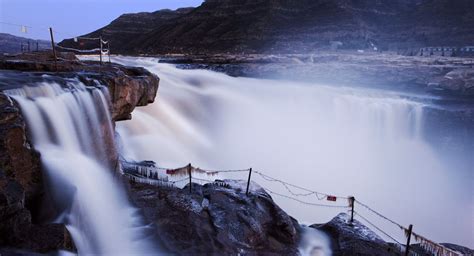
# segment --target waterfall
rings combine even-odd
[[[53,82],[37,84],[7,91],[19,104],[26,119],[28,128],[31,134],[34,146],[41,154],[42,163],[46,172],[45,177],[55,203],[62,213],[56,221],[65,223],[73,238],[79,254],[84,255],[92,254],[107,255],[141,255],[151,251],[150,246],[146,238],[147,231],[143,224],[137,211],[128,203],[124,190],[113,176],[114,167],[110,158],[115,154],[106,146],[114,143],[112,124],[109,113],[108,92],[106,87],[88,87],[76,80],[70,80],[65,87]]]
[[[374,89],[327,86],[323,84],[287,81],[229,77],[223,74],[202,70],[181,70],[172,65],[163,64],[152,58],[135,58],[117,57],[113,60],[126,65],[143,66],[160,77],[160,93],[155,103],[135,111],[131,120],[118,124],[117,129],[121,136],[125,156],[133,160],[152,160],[165,167],[183,166],[190,162],[195,166],[208,169],[238,169],[250,167],[291,183],[319,191],[345,196],[351,195],[368,203],[380,211],[406,225],[413,224],[418,230],[437,241],[450,241],[459,243],[472,244],[472,217],[470,208],[472,204],[472,173],[465,175],[459,170],[454,170],[426,139],[426,131],[431,128],[424,123],[424,116],[429,102],[414,96]],[[291,215],[305,223],[324,223],[339,213],[331,209],[303,206],[297,202],[274,196],[275,201]],[[373,221],[402,242],[405,238],[397,227],[393,228],[375,217]],[[288,193],[280,185],[267,182],[254,175],[252,180],[274,191]],[[247,179],[238,175],[224,178]],[[371,214],[359,208],[360,214]],[[309,201],[315,198],[302,198]]]

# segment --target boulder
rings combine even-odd
[[[298,223],[281,209],[263,189],[259,188],[257,184],[252,184],[253,190],[247,197],[245,193],[245,181],[226,181],[202,185],[192,183],[192,192],[189,191],[189,184],[182,189],[152,186],[146,184],[132,183],[130,192],[134,202],[143,211],[146,221],[153,224],[155,236],[166,247],[173,253],[186,254],[207,254],[216,255],[259,254],[292,255],[298,255],[299,227]]]
[[[394,255],[399,255],[399,251],[393,245],[386,242],[370,229],[357,220],[355,220],[351,223],[349,222],[350,218],[346,213],[341,213],[326,224],[316,224],[309,226],[324,232],[331,238],[333,255],[338,256],[350,256],[354,255],[365,256],[374,256],[378,255],[383,256]]]

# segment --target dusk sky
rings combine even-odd
[[[148,12],[152,12],[161,9],[174,9],[182,7],[199,6],[204,0],[0,0],[0,32],[13,34],[13,35],[39,39],[49,39],[49,33],[47,28],[51,26],[56,31],[55,40],[59,41],[65,38],[69,38],[91,32],[103,26],[108,24],[123,13]],[[28,26],[27,33],[23,33],[21,27],[7,24],[6,23]]]

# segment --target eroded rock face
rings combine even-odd
[[[159,85],[159,78],[155,75],[143,68],[127,67],[123,67],[116,66],[114,70],[108,71],[98,74],[87,74],[83,80],[88,81],[93,77],[108,87],[112,103],[112,108],[111,112],[112,116],[112,120],[116,121],[127,120],[131,119],[131,112],[138,106],[145,106],[154,101],[156,96]]]
[[[32,219],[32,213],[36,208],[36,204],[44,194],[40,161],[40,156],[32,147],[28,140],[25,122],[21,115],[19,107],[7,96],[0,92],[0,247],[16,247],[41,252],[62,249],[69,249],[73,247],[71,238],[64,225],[60,224],[35,224]]]
[[[131,113],[136,106],[144,106],[153,102],[156,96],[159,85],[159,77],[143,68],[135,67],[127,67],[117,64],[104,62],[103,65],[93,61],[81,62],[72,53],[61,53],[61,58],[68,61],[61,60],[55,64],[52,57],[52,53],[47,51],[33,54],[24,54],[0,59],[0,69],[9,70],[43,72],[47,74],[50,72],[56,72],[50,74],[59,77],[78,78],[87,85],[96,86],[98,82],[108,87],[110,93],[112,104],[112,108],[111,112],[113,121],[126,120],[131,118]]]
[[[131,192],[133,200],[138,207],[142,209],[146,219],[149,223],[153,223],[155,235],[171,252],[183,254],[212,254],[216,255],[257,254],[297,255],[297,247],[299,239],[299,224],[275,204],[272,199],[264,190],[257,188],[247,197],[243,188],[247,184],[243,181],[231,183],[226,181],[224,187],[209,183],[203,186],[192,183],[192,194],[187,186],[181,189],[156,187],[144,184],[131,183]]]
[[[11,98],[1,91],[39,82],[56,82],[61,85],[66,85],[69,79],[78,79],[90,86],[106,85],[111,93],[111,116],[114,121],[128,119],[135,106],[143,106],[153,101],[157,93],[159,78],[142,68],[128,68],[120,65],[110,64],[99,65],[95,62],[84,63],[77,60],[74,55],[65,54],[61,57],[69,61],[59,61],[57,67],[51,59],[50,53],[44,52],[37,55],[22,55],[6,58],[0,57],[0,69],[7,69],[0,72],[0,254],[18,253],[28,255],[34,252],[49,252],[64,249],[75,249],[70,235],[63,224],[49,224],[52,217],[57,216],[57,212],[48,195],[43,179],[40,156],[31,143],[24,118],[22,116],[20,108]],[[112,168],[118,166],[118,153],[115,147],[115,141],[111,139],[105,143]],[[102,128],[107,131],[108,124],[103,120]],[[5,248],[16,248],[6,250]]]

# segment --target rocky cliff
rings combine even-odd
[[[113,51],[117,53],[150,54],[177,53],[265,53],[281,53],[310,52],[321,49],[329,49],[334,46],[344,49],[362,49],[393,50],[427,46],[461,46],[471,44],[474,39],[474,15],[474,6],[470,0],[418,0],[414,1],[404,0],[369,0],[365,1],[347,0],[302,0],[298,1],[280,0],[206,0],[202,5],[194,9],[180,10],[170,13],[164,19],[162,12],[123,15],[109,25],[86,36],[96,36],[101,34],[107,38],[111,38],[114,44]],[[65,40],[62,45],[74,46],[73,40]]]
[[[34,148],[31,142],[26,124],[19,107],[12,98],[3,92],[5,90],[42,82],[53,81],[63,84],[69,78],[79,79],[89,86],[107,85],[111,94],[111,113],[114,121],[129,119],[133,110],[137,106],[143,106],[154,101],[158,88],[159,78],[144,69],[127,67],[109,64],[101,66],[95,62],[84,63],[79,61],[70,55],[62,56],[63,60],[56,65],[50,59],[50,53],[30,55],[20,55],[0,60],[0,254],[18,253],[4,249],[9,247],[20,248],[28,255],[32,252],[49,252],[64,249],[74,249],[72,240],[64,225],[60,224],[50,224],[55,212],[44,183],[40,155]],[[107,146],[109,159],[111,166],[118,166],[118,154],[116,150],[114,141],[109,141]],[[57,69],[60,72],[49,72]]]
[[[33,149],[28,137],[27,129],[19,108],[12,99],[0,92],[0,247],[10,246],[40,252],[47,252],[53,250],[72,248],[72,240],[64,225],[58,224],[46,224],[38,223],[35,217],[38,207],[38,203],[45,194],[39,154]]]

